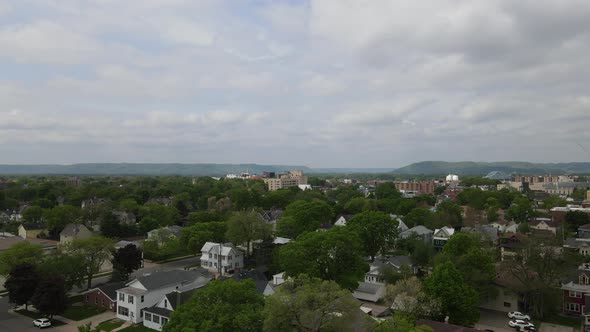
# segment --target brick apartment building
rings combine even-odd
[[[285,174],[281,174],[278,178],[264,178],[263,180],[268,187],[269,191],[272,191],[284,188],[292,187],[302,185],[308,185],[308,177],[304,175],[303,171],[299,170],[292,170]]]
[[[407,191],[418,192],[422,194],[434,194],[434,191],[437,185],[435,181],[421,181],[419,182],[408,181],[404,182],[393,182],[397,190],[406,192]]]

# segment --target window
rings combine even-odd
[[[105,298],[101,299],[101,306],[103,306],[104,308],[105,302],[104,304],[104,299]]]
[[[211,259],[212,258],[212,254],[210,252],[209,254],[209,258]]]
[[[217,263],[214,263],[214,267],[217,267]]]
[[[214,254],[214,259],[217,259],[218,257],[218,255],[216,254]]]
[[[134,302],[134,297],[130,295],[128,297],[128,302],[131,304],[135,303]]]
[[[141,303],[145,302],[144,301],[144,295],[142,295],[141,298]]]
[[[121,315],[125,316],[129,316],[129,312],[128,308],[120,306],[118,308],[118,313]]]
[[[582,298],[582,293],[574,291],[569,291],[569,297]]]
[[[231,260],[232,258],[232,256],[230,255],[228,255],[228,260]]]
[[[162,325],[165,325],[168,321],[168,319],[163,317],[162,316],[161,322],[162,320]]]
[[[151,319],[152,315],[151,314],[146,312],[144,315],[144,319],[147,321],[151,321],[152,317]]]
[[[240,267],[239,266],[239,262],[236,262],[235,265],[236,268]]]
[[[124,301],[125,299],[125,294],[121,293],[119,293],[119,301]]]
[[[167,305],[168,303],[166,298],[164,301],[164,307],[167,308]]]
[[[577,303],[568,302],[567,304],[566,302],[566,310],[570,311],[579,312],[580,310],[580,305]]]
[[[95,304],[98,304],[98,297],[95,297],[95,302],[94,300]]]
[[[510,308],[511,307],[511,303],[508,302],[504,302],[504,307]]]
[[[85,295],[85,301],[88,302],[89,300],[89,296],[87,295]]]
[[[579,280],[580,284],[587,285],[589,284],[590,278],[584,274],[582,274],[579,278]]]
[[[159,324],[160,322],[160,316],[154,315],[153,316],[153,320],[151,320],[155,323]]]

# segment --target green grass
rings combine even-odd
[[[110,332],[124,324],[124,321],[116,318],[115,318],[102,322],[97,325],[95,329],[98,331]]]
[[[71,306],[60,316],[76,321],[82,320],[99,314],[105,311],[104,310],[91,306],[82,305],[84,306]]]
[[[118,331],[125,332],[151,332],[155,331],[144,326],[139,324],[137,325],[131,326]]]
[[[23,309],[18,309],[20,310],[15,310],[15,312],[24,316],[31,318],[31,319],[46,318],[46,316],[39,313]],[[55,319],[51,319],[52,325],[53,326],[59,326],[67,324],[63,322]]]

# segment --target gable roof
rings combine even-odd
[[[170,305],[174,310],[179,306],[183,304],[189,300],[195,292],[197,288],[185,291],[174,291],[169,293],[165,295]]]
[[[241,281],[249,279],[254,281],[256,286],[256,291],[261,294],[263,294],[266,287],[268,283],[268,280],[265,275],[261,271],[255,270],[245,271],[234,274],[232,278],[237,281]]]
[[[78,224],[70,223],[71,224],[66,225],[64,229],[60,232],[60,236],[75,236],[81,232],[83,231],[90,232],[90,231],[87,227],[82,224]]]
[[[220,243],[208,242],[206,242],[201,249],[201,252],[205,252],[209,253],[220,254],[224,256],[230,254],[232,250],[233,250],[239,253],[239,252],[234,246],[232,243],[225,243],[221,245]]]
[[[398,268],[404,265],[412,266],[416,265],[416,263],[411,257],[407,256],[387,256],[383,257],[376,257],[374,262],[370,265],[381,267],[381,266],[390,265]]]
[[[46,229],[45,225],[44,225],[41,223],[27,223],[25,224],[21,224],[22,227],[26,230],[42,230]]]
[[[454,228],[448,227],[446,226],[439,229],[435,229],[434,234],[434,236],[440,236],[451,237],[454,233],[455,232]],[[440,233],[442,232],[443,234]]]
[[[106,296],[112,301],[116,301],[116,292],[117,290],[122,288],[125,286],[125,282],[112,282],[95,287],[83,293],[89,293],[98,290],[104,294]]]
[[[148,291],[153,290],[180,283],[190,283],[198,280],[205,283],[209,281],[211,277],[205,273],[200,269],[196,269],[194,270],[187,270],[157,271],[150,274],[139,277],[127,283],[127,286],[136,281],[140,282]]]
[[[369,294],[373,294],[373,295],[377,294],[379,290],[384,285],[369,283],[363,282],[359,282],[358,288],[354,291]]]
[[[420,225],[417,226],[413,227],[401,233],[402,234],[407,234],[414,233],[418,235],[422,235],[431,234],[434,232],[424,226]]]

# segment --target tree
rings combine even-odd
[[[53,277],[41,279],[37,287],[31,300],[31,302],[39,312],[44,315],[48,315],[51,319],[54,315],[63,313],[66,309],[68,304],[68,300],[62,277],[53,276]]]
[[[347,223],[347,227],[349,227],[358,234],[363,244],[365,253],[371,257],[371,261],[374,261],[375,256],[380,252],[385,251],[393,246],[393,244],[398,234],[398,222],[394,220],[388,215],[382,212],[368,211],[355,216]]]
[[[495,298],[497,292],[493,284],[496,278],[495,262],[492,256],[493,252],[491,248],[487,248],[481,238],[475,235],[464,233],[457,233],[447,241],[439,258],[440,261],[451,260],[461,274],[465,283],[473,288],[478,294],[480,300]]]
[[[141,267],[143,259],[143,253],[135,244],[129,244],[124,247],[119,249],[114,252],[113,257],[111,261],[113,266],[113,280],[118,281],[124,281],[128,280],[130,274]]]
[[[294,238],[305,232],[311,232],[317,230],[321,224],[329,223],[333,217],[333,212],[331,208],[326,202],[319,200],[309,201],[298,200],[288,205],[277,225],[278,233],[283,236]]]
[[[185,304],[180,306],[173,311],[169,321],[163,328],[164,332],[205,331],[258,331],[262,329],[263,318],[262,311],[264,307],[264,300],[261,294],[257,293],[254,282],[250,280],[239,282],[232,280],[212,281],[205,287],[196,291],[192,298]]]
[[[372,329],[371,328],[371,332],[433,332],[432,328],[426,325],[415,326],[414,321],[403,314],[396,312],[393,316],[393,320],[384,320],[376,324],[379,324]]]
[[[297,276],[302,274],[323,279],[336,281],[341,287],[349,289],[356,289],[368,267],[361,256],[362,248],[361,242],[357,235],[346,227],[337,227],[325,232],[312,232],[303,234],[294,241],[287,244],[279,249],[279,259],[284,270],[288,276]]]
[[[409,278],[399,280],[394,284],[387,285],[385,299],[395,311],[401,313],[412,320],[425,316],[436,315],[440,309],[440,302],[425,293],[423,285],[417,277],[413,276]]]
[[[169,226],[177,224],[180,219],[180,215],[177,209],[173,206],[167,206],[162,204],[156,203],[147,203],[139,209],[139,215],[142,221],[145,218],[149,218],[152,220],[157,220],[160,227]]]
[[[24,264],[18,265],[12,268],[4,285],[8,292],[9,296],[9,301],[18,305],[23,305],[24,303],[26,310],[30,300],[34,294],[35,290],[39,281],[39,276],[34,265],[25,262]]]
[[[383,183],[376,186],[375,191],[375,198],[380,200],[381,199],[397,199],[402,197],[401,193],[396,189],[394,183],[390,182],[386,182],[388,183]]]
[[[258,213],[253,211],[249,212],[240,212],[235,214],[228,220],[226,236],[230,241],[236,245],[246,243],[246,257],[250,256],[251,243],[255,240],[263,239],[270,236],[272,230],[270,225],[263,220]]]
[[[44,215],[44,219],[46,220],[49,231],[52,238],[57,238],[65,226],[69,224],[78,222],[81,216],[81,212],[79,208],[69,205],[61,205],[45,211]]]
[[[451,323],[466,326],[470,326],[479,320],[479,311],[477,307],[478,301],[478,296],[475,290],[470,286],[464,283],[462,275],[457,269],[452,262],[448,261],[437,265],[431,276],[426,279],[425,286],[426,293],[441,302],[441,314],[448,316]]]
[[[421,208],[413,208],[404,218],[405,224],[409,227],[413,227],[419,225],[429,225],[434,221],[435,217],[434,213],[429,209]]]
[[[356,197],[347,202],[345,206],[344,205],[344,210],[348,213],[352,214],[356,214],[360,213],[364,211],[375,210],[375,208],[371,203],[375,201],[373,200],[367,200],[366,198],[362,197]]]
[[[41,246],[36,244],[32,244],[26,241],[16,243],[9,248],[1,252],[0,253],[0,275],[6,276],[16,266],[27,263],[35,265],[40,261],[43,255],[43,250]]]
[[[358,308],[358,302],[352,297],[350,292],[341,288],[337,283],[301,275],[293,280],[288,280],[269,297],[264,308],[264,331],[354,331],[356,323],[363,319]]]
[[[590,223],[590,217],[585,212],[579,211],[567,211],[565,217],[565,223],[567,227],[570,232],[577,232],[578,228],[583,225],[589,223]]]
[[[437,205],[436,210],[436,214],[439,222],[443,225],[457,226],[461,226],[463,221],[462,214],[462,207],[450,201],[443,201]]]
[[[527,197],[523,196],[518,196],[514,201],[512,205],[506,212],[507,218],[515,221],[519,223],[522,222],[528,222],[529,218],[534,217],[535,213],[531,201]]]
[[[43,277],[48,277],[57,275],[62,277],[66,291],[70,291],[75,286],[81,287],[86,275],[84,268],[85,261],[85,257],[78,253],[64,254],[66,253],[58,253],[46,257],[39,263],[38,270]]]
[[[84,258],[83,269],[86,275],[87,281],[87,288],[91,289],[93,275],[99,272],[102,265],[110,257],[113,250],[113,244],[112,240],[99,236],[95,236],[85,239],[76,239],[67,245],[67,251],[71,253],[78,254]]]
[[[207,242],[214,242],[219,243],[225,241],[225,235],[227,231],[227,223],[223,222],[207,222],[203,223],[197,223],[191,226],[185,227],[182,231],[180,239],[180,243],[183,248],[189,252],[200,255],[202,246]]]
[[[566,205],[567,201],[559,196],[557,195],[551,195],[543,200],[543,208],[548,210],[553,208],[556,207],[562,207]]]
[[[44,212],[42,208],[38,206],[31,206],[23,211],[22,216],[23,220],[27,223],[41,223],[43,220],[43,216]]]

